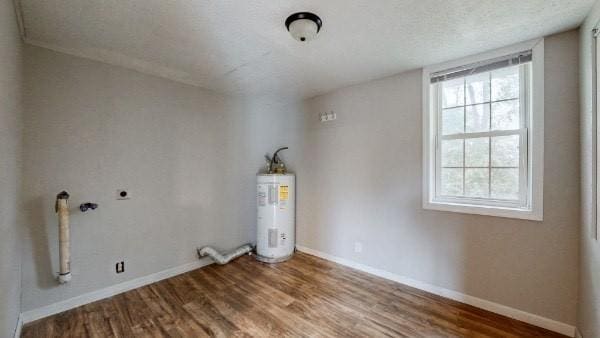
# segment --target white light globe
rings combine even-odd
[[[292,22],[289,26],[289,31],[293,38],[299,41],[306,42],[311,40],[315,38],[318,32],[319,28],[316,22],[308,19],[299,19]]]

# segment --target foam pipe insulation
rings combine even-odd
[[[246,244],[228,253],[224,254],[219,253],[217,250],[209,246],[204,247],[200,249],[198,249],[198,253],[200,257],[210,256],[217,264],[222,265],[226,264],[232,260],[252,251],[252,247],[250,244]]]
[[[71,280],[70,263],[70,236],[69,213],[68,201],[69,195],[65,190],[57,195],[55,210],[58,214],[59,228],[59,247],[60,269],[58,277],[58,281],[62,284],[69,282]]]

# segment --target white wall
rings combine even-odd
[[[546,134],[545,147],[544,222],[538,222],[423,210],[421,206],[422,196],[422,136],[421,71],[415,71],[342,89],[310,100],[306,103],[307,131],[303,138],[302,157],[298,164],[298,240],[300,245],[387,271],[574,325],[576,315],[579,208],[579,193],[578,38],[576,30],[546,38],[545,47],[545,130]],[[337,113],[337,121],[322,124],[318,122],[318,113],[331,110]],[[363,254],[354,253],[355,241],[363,242]]]
[[[21,44],[13,7],[12,0],[1,0],[0,5],[0,337],[11,337],[15,329],[20,311],[21,277],[20,270],[21,259],[20,254],[21,240],[19,224],[19,195],[21,151],[21,89],[22,79]]]
[[[25,173],[24,200],[27,213],[23,262],[23,311],[29,310],[128,280],[195,261],[197,246],[214,245],[220,249],[229,249],[255,239],[255,174],[264,163],[263,155],[281,145],[292,142],[298,113],[290,109],[293,103],[262,98],[250,100],[229,98],[196,88],[128,70],[35,47],[25,48],[26,60]],[[57,223],[53,207],[55,195],[65,188],[71,195],[72,282],[59,286],[53,277],[58,270]],[[89,201],[99,203],[99,209],[85,213],[77,211],[78,204]],[[126,188],[132,193],[132,200],[116,201],[116,189]],[[126,273],[116,275],[114,265],[119,260],[125,260]]]
[[[597,2],[590,14],[580,29],[580,91],[581,113],[580,121],[581,131],[581,212],[580,266],[579,299],[577,326],[584,337],[600,337],[600,242],[592,238],[591,230],[594,223],[592,194],[593,188],[593,164],[592,133],[593,129],[592,110],[592,35],[591,31],[600,20],[600,2]]]

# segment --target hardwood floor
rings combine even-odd
[[[302,253],[298,253],[290,261],[274,265],[259,263],[249,256],[245,256],[225,266],[212,265],[30,323],[23,328],[22,337],[194,337],[217,336],[221,337],[240,336],[272,337],[303,336],[372,337],[387,336],[435,337],[561,337],[555,333],[364,273]]]

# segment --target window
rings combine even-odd
[[[541,48],[530,48],[511,50],[503,50],[466,60],[424,69],[425,125],[425,171],[424,208],[432,209],[541,220],[541,176],[540,166],[543,160],[537,152],[541,150],[543,155],[543,82],[537,72],[543,73],[543,67],[536,66]],[[541,83],[542,91],[534,90]],[[524,48],[520,45],[514,48]]]

